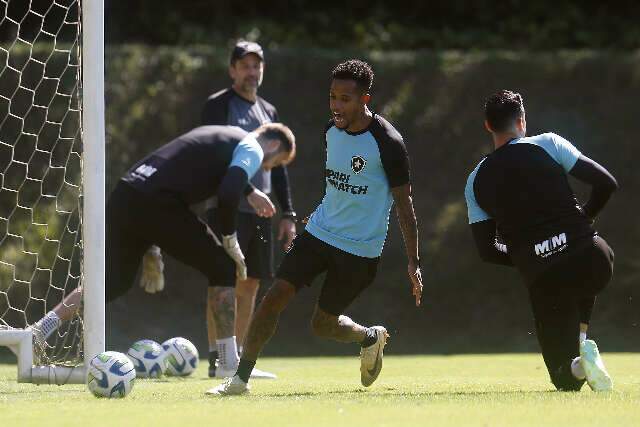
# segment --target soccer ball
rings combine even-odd
[[[166,369],[164,354],[164,350],[162,346],[153,340],[146,339],[137,341],[131,346],[127,352],[127,356],[131,359],[135,367],[137,377],[142,378],[157,378],[161,377]]]
[[[134,384],[136,376],[136,372],[133,363],[125,354],[112,351],[107,351],[97,355],[91,361],[87,373],[87,385],[89,390],[97,397],[119,398],[124,397],[129,394]]]
[[[195,346],[187,339],[180,337],[176,337],[163,342],[162,346],[165,351],[166,374],[176,376],[185,376],[189,375],[197,369],[199,355]]]

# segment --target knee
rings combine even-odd
[[[260,284],[259,279],[249,278],[246,280],[241,280],[237,281],[236,286],[236,297],[241,298],[255,298],[256,295],[259,289]]]

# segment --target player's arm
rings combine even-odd
[[[236,232],[237,223],[236,218],[237,209],[241,198],[247,190],[248,175],[245,170],[236,166],[232,166],[227,171],[218,190],[218,210],[219,226],[220,232],[224,235],[230,235]]]
[[[418,232],[417,221],[411,195],[411,185],[408,183],[401,186],[392,188],[391,190],[396,207],[396,212],[403,237],[408,260],[408,274],[412,284],[412,293],[415,298],[416,306],[420,306],[422,291],[422,280],[420,266],[418,243]]]
[[[496,234],[496,224],[494,219],[487,219],[470,224],[476,247],[481,259],[485,262],[502,265],[513,266],[511,259],[508,254],[507,246],[498,242]]]
[[[618,184],[615,178],[601,165],[584,155],[580,155],[574,166],[568,173],[580,180],[592,186],[592,190],[589,200],[582,207],[586,215],[592,220],[594,220],[606,204],[612,195],[618,188]]]
[[[283,246],[285,250],[290,246],[296,235],[296,228],[295,224],[296,218],[296,214],[292,206],[291,192],[289,183],[288,172],[285,166],[280,166],[272,169],[271,173],[271,177],[275,195],[282,210],[282,217],[279,225],[278,236],[278,240],[283,240]]]

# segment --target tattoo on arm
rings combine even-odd
[[[399,223],[402,232],[408,259],[418,262],[419,258],[418,243],[418,236],[417,221],[412,201],[410,183],[405,185],[391,189],[396,207],[396,211]]]
[[[235,335],[234,331],[235,319],[235,291],[233,288],[225,287],[214,287],[213,290],[215,304],[213,308],[213,315],[215,320],[218,339],[227,338]]]

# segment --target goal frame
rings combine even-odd
[[[0,330],[0,346],[7,346],[16,354],[18,362],[17,381],[22,383],[69,384],[85,383],[86,368],[93,357],[105,350],[105,115],[104,92],[104,0],[83,0],[79,2],[81,18],[82,44],[81,56],[82,98],[82,186],[83,190],[82,227],[83,262],[81,280],[83,288],[83,352],[84,364],[76,367],[51,366],[33,366],[33,339],[31,330],[25,329]]]

